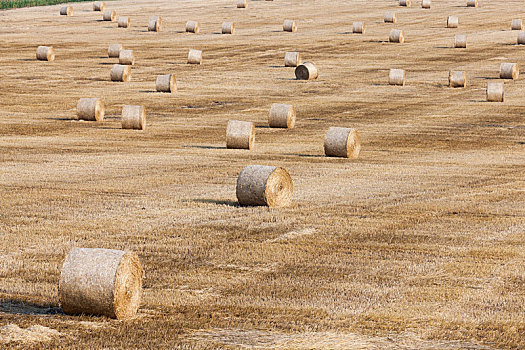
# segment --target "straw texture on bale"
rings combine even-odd
[[[522,32],[518,33],[518,37],[517,42],[518,45],[525,45],[525,31],[520,31]]]
[[[305,62],[305,63],[299,65],[295,70],[295,75],[297,80],[312,80],[317,79],[319,75],[318,70],[313,63],[309,62]]]
[[[399,0],[399,5],[401,6],[410,7],[411,5],[411,0]]]
[[[283,24],[283,30],[287,32],[296,32],[297,28],[295,20],[285,20]]]
[[[111,74],[111,81],[114,81],[127,82],[130,80],[131,76],[131,66],[127,65],[124,65],[116,64],[112,67]]]
[[[457,28],[459,23],[459,20],[457,16],[448,16],[447,19],[447,28]]]
[[[455,36],[454,47],[455,48],[466,48],[467,46],[467,36],[463,34],[459,34]]]
[[[152,16],[149,18],[148,25],[148,31],[150,31],[159,32],[161,28],[162,20],[163,19],[159,16]]]
[[[36,57],[38,60],[49,61],[54,61],[55,57],[55,52],[53,47],[43,46],[39,46],[37,49],[36,53]]]
[[[393,29],[390,31],[389,40],[390,42],[399,43],[404,43],[405,40],[403,31],[398,29]]]
[[[239,204],[243,206],[257,206],[280,207],[290,206],[293,195],[293,183],[289,174],[284,168],[271,166],[255,165],[249,165],[242,170],[237,179],[236,194]]]
[[[70,6],[62,6],[60,10],[60,15],[62,15],[69,16],[73,14],[73,8]]]
[[[145,130],[146,126],[146,115],[144,106],[124,105],[122,109],[122,113],[121,117],[122,121],[122,129],[128,129]]]
[[[521,19],[513,19],[511,22],[511,30],[522,30],[523,28],[523,23]]]
[[[230,149],[252,149],[255,141],[255,130],[254,123],[245,121],[230,120],[227,125],[226,132],[226,147]]]
[[[365,26],[364,22],[353,22],[352,32],[354,33],[365,34]]]
[[[394,85],[405,86],[406,80],[406,74],[405,70],[401,69],[390,69],[389,76],[389,83],[390,85]]]
[[[387,23],[396,23],[397,21],[397,16],[395,12],[385,12],[384,17],[384,22]]]
[[[466,87],[466,73],[463,71],[450,71],[449,74],[449,87],[455,88]]]
[[[201,64],[202,60],[202,51],[200,50],[190,49],[188,55],[188,59],[187,63],[190,64]]]
[[[422,0],[422,8],[426,9],[430,9],[431,7],[431,0]]]
[[[296,119],[296,113],[294,105],[282,104],[274,103],[271,107],[269,113],[269,126],[273,128],[294,128]]]
[[[285,55],[284,61],[284,65],[287,67],[296,67],[301,64],[301,56],[299,52],[286,52]]]
[[[117,58],[120,56],[120,52],[123,48],[124,47],[120,44],[110,44],[108,48],[108,57],[113,58]]]
[[[361,146],[360,135],[354,128],[334,127],[330,127],[325,135],[324,146],[325,156],[342,157],[354,159],[359,156]]]
[[[159,92],[172,92],[176,91],[176,80],[175,75],[171,74],[167,74],[165,75],[161,75],[157,76],[156,81],[156,90]]]
[[[138,257],[135,253],[118,250],[95,248],[73,248],[66,257],[61,270],[58,292],[62,311],[67,314],[84,314],[102,316],[119,319],[129,319],[135,315],[140,305],[142,290],[143,271]]]
[[[130,26],[130,21],[129,17],[125,17],[121,16],[118,19],[118,27],[121,28],[129,28]]]
[[[468,0],[467,3],[467,7],[477,7],[478,5],[478,0]]]
[[[511,79],[516,80],[519,76],[519,69],[517,64],[515,63],[501,63],[500,68],[500,78],[503,79]]]
[[[103,13],[103,20],[106,21],[115,21],[116,17],[116,11],[114,10],[105,10]]]
[[[96,121],[101,121],[104,119],[105,109],[104,103],[101,99],[97,98],[80,98],[77,104],[77,116],[79,120]]]
[[[119,64],[124,65],[133,65],[135,64],[135,60],[133,50],[120,50],[119,57]]]
[[[235,26],[233,22],[225,22],[223,23],[222,24],[222,34],[234,34],[235,28]]]
[[[503,102],[504,100],[504,83],[502,82],[488,82],[487,85],[487,89],[486,93],[488,102]]]
[[[93,11],[104,11],[105,7],[105,2],[101,1],[95,1],[93,4]]]
[[[237,8],[247,8],[247,0],[238,0],[237,3]]]
[[[200,23],[195,21],[188,21],[186,22],[185,31],[188,32],[195,33],[199,33],[200,29]]]

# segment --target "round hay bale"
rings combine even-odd
[[[122,113],[121,117],[122,121],[122,129],[128,129],[145,130],[146,126],[146,115],[144,106],[124,105],[122,109]]]
[[[118,250],[95,248],[74,248],[67,255],[62,266],[58,289],[60,304],[64,314],[85,314],[109,317],[119,319],[129,319],[135,315],[140,305],[142,290],[143,271],[139,258],[135,253]]]
[[[296,67],[301,64],[301,56],[299,52],[286,52],[285,54],[284,63],[285,67]]]
[[[510,79],[514,80],[518,79],[519,75],[519,69],[517,64],[515,63],[501,63],[500,68],[500,78],[503,79]]]
[[[238,0],[237,3],[237,8],[247,8],[247,0]]]
[[[297,28],[295,20],[285,20],[283,24],[283,31],[288,32],[296,32]]]
[[[115,21],[116,17],[116,11],[114,10],[105,10],[103,13],[103,21]]]
[[[226,147],[229,149],[252,149],[255,141],[255,128],[253,122],[240,121],[234,120],[230,120],[227,125],[226,132]]]
[[[233,22],[225,22],[223,23],[222,24],[222,34],[234,34],[235,28],[235,26]]]
[[[384,17],[384,22],[387,23],[396,23],[397,21],[397,16],[395,12],[385,12]]]
[[[400,6],[409,7],[411,6],[411,0],[399,0],[399,4]]]
[[[60,15],[71,16],[73,13],[73,7],[71,6],[62,6],[60,10]]]
[[[404,69],[390,69],[389,76],[389,85],[392,85],[405,86],[406,80],[406,73]]]
[[[195,33],[199,33],[200,29],[200,23],[196,21],[188,21],[186,22],[185,31],[188,32]]]
[[[273,103],[271,107],[269,113],[269,126],[273,128],[290,128],[288,129],[294,128],[296,119],[296,111],[293,105]]]
[[[290,206],[293,195],[293,183],[289,174],[284,168],[272,166],[254,165],[248,165],[240,173],[237,180],[236,194],[239,204],[243,206],[257,206],[280,207]]]
[[[48,61],[54,61],[55,57],[55,52],[53,47],[45,46],[39,46],[36,52],[36,56],[37,60]]]
[[[486,93],[488,102],[503,102],[504,100],[504,83],[502,82],[488,82],[487,85],[487,89]]]
[[[360,135],[354,128],[334,127],[330,127],[325,135],[324,146],[325,156],[342,157],[353,159],[358,158],[361,146]]]
[[[299,65],[295,70],[295,75],[297,80],[312,80],[317,79],[319,75],[318,70],[313,63],[309,62],[305,62],[305,63]]]
[[[97,98],[80,98],[77,104],[77,116],[79,120],[94,121],[101,121],[104,119],[105,109],[104,103],[101,99]]]
[[[199,50],[190,49],[188,55],[188,59],[187,63],[190,64],[198,64],[200,65],[202,61],[202,52],[203,51]]]
[[[167,74],[165,75],[158,75],[156,79],[156,90],[159,92],[175,92],[177,88],[176,87],[176,80],[175,75],[171,74]]]
[[[93,11],[104,11],[106,4],[105,6],[105,2],[101,1],[95,1],[93,4]]]
[[[478,5],[478,0],[468,0],[467,3],[467,7],[477,7]]]
[[[117,58],[120,56],[120,52],[123,48],[122,44],[110,44],[108,48],[108,57],[113,58]]]
[[[119,57],[119,64],[124,65],[134,65],[135,61],[134,57],[133,50],[126,50],[122,49],[124,50],[120,50]]]
[[[353,22],[352,32],[355,33],[361,34],[365,34],[365,24],[362,22]]]
[[[163,19],[159,16],[152,16],[149,18],[148,25],[148,31],[150,31],[159,32],[161,28],[162,20]]]
[[[513,19],[511,22],[511,30],[522,30],[523,28],[523,24],[521,19]]]
[[[454,48],[466,48],[467,46],[467,36],[463,34],[459,34],[455,36],[454,44]]]
[[[525,45],[525,31],[521,31],[518,35],[517,42],[518,45]]]
[[[466,73],[463,71],[449,71],[449,87],[456,88],[460,88],[466,87]]]
[[[390,31],[389,40],[390,42],[399,43],[404,43],[405,40],[403,31],[398,29],[393,29]]]
[[[430,9],[431,7],[431,0],[422,0],[422,8],[426,9]]]
[[[129,17],[125,17],[121,16],[118,19],[118,27],[121,28],[129,28],[130,26],[130,21]]]
[[[458,28],[459,20],[457,16],[448,16],[447,19],[447,28]]]
[[[124,65],[116,64],[112,67],[111,74],[111,81],[127,82],[130,80],[131,76],[131,66],[127,65]]]

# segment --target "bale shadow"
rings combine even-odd
[[[501,78],[497,77],[474,77],[474,79],[478,79],[493,80],[501,80]]]
[[[137,92],[144,93],[157,93],[157,91],[153,90],[140,90]],[[168,93],[167,93],[168,95],[170,94]]]
[[[37,59],[17,59],[17,61],[37,61]]]
[[[73,118],[64,118],[52,117],[48,117],[50,118],[45,118],[49,120],[68,121],[76,121],[79,119]]]
[[[187,148],[191,148],[208,149],[228,149],[224,146],[215,146],[197,145],[185,145],[182,147]]]
[[[433,48],[438,49],[450,49],[453,47],[445,46],[436,46]]]
[[[290,153],[286,153],[282,155],[291,156],[296,156],[306,158],[338,158],[336,157],[328,157],[325,155],[316,155],[306,154]]]
[[[267,67],[272,68],[294,68],[292,67],[287,67],[283,65],[271,65]]]
[[[235,201],[225,200],[204,199],[203,199],[195,199],[194,202],[201,203],[210,204],[225,205],[233,207],[241,207],[239,203]]]
[[[116,63],[106,62],[103,62],[98,64],[102,65],[113,65]]]
[[[364,42],[377,43],[389,43],[389,41],[387,40],[367,40]]]
[[[8,299],[0,301],[0,312],[12,314],[25,315],[51,315],[64,314],[62,310],[58,307],[53,305],[42,305],[33,303],[25,302],[20,301],[15,299]]]

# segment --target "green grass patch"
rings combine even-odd
[[[18,8],[25,7],[38,6],[53,5],[61,3],[78,2],[93,1],[91,0],[71,0],[67,1],[61,0],[0,0],[0,9]]]

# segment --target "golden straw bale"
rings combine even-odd
[[[202,62],[202,51],[200,50],[190,49],[188,55],[188,59],[187,63],[190,64],[201,64]]]
[[[522,30],[523,28],[523,24],[522,19],[513,19],[511,22],[511,30]]]
[[[390,32],[389,37],[389,41],[391,42],[400,43],[404,43],[405,40],[403,31],[398,29],[392,29]]]
[[[399,4],[400,6],[409,7],[411,6],[411,0],[399,0]]]
[[[457,16],[448,16],[447,19],[447,28],[458,28],[459,20]]]
[[[288,32],[296,32],[297,28],[295,20],[285,20],[283,24],[283,31]]]
[[[122,123],[122,129],[128,129],[145,130],[146,126],[146,115],[144,106],[124,105],[122,109],[121,121]]]
[[[168,74],[164,75],[158,75],[156,81],[156,90],[159,92],[174,92],[177,90],[176,83],[176,79],[174,74]]]
[[[106,4],[105,6],[105,2],[101,1],[95,1],[93,4],[93,11],[104,11]]]
[[[130,21],[129,17],[125,17],[121,16],[118,19],[118,27],[121,28],[129,28],[130,26]]]
[[[325,135],[324,146],[325,156],[342,157],[354,159],[359,156],[361,146],[360,135],[354,128],[334,127],[330,127]]]
[[[467,80],[466,79],[466,73],[463,71],[449,71],[449,87],[455,88],[466,87]]]
[[[422,0],[422,8],[426,9],[430,9],[431,7],[431,0]]]
[[[518,45],[525,45],[525,31],[520,31],[522,32],[518,33],[518,37],[517,42]]]
[[[104,119],[105,109],[104,103],[101,99],[97,98],[80,98],[77,104],[77,116],[79,120],[96,121],[101,121]]]
[[[73,13],[73,7],[71,6],[62,6],[60,10],[60,15],[71,16]]]
[[[280,207],[288,206],[292,203],[293,191],[293,183],[289,174],[284,168],[272,166],[254,165],[249,165],[242,170],[237,179],[236,194],[239,204],[243,206],[257,206]]]
[[[455,48],[466,48],[467,46],[467,36],[463,34],[459,34],[455,36],[454,47]]]
[[[105,10],[103,13],[103,21],[115,21],[116,17],[116,11],[114,10]]]
[[[119,57],[119,64],[124,65],[133,65],[135,64],[135,60],[133,50],[126,50],[122,49],[124,50],[120,50]]]
[[[36,56],[37,60],[50,61],[54,61],[55,57],[55,52],[53,47],[43,46],[39,46],[36,52]]]
[[[162,20],[163,19],[159,16],[152,16],[149,18],[148,25],[148,31],[150,31],[159,32],[161,28]]]
[[[188,21],[186,22],[185,31],[188,32],[195,33],[199,33],[200,29],[200,23],[196,21]]]
[[[397,21],[397,16],[395,12],[391,12],[385,12],[384,17],[384,22],[387,23],[396,23]]]
[[[235,28],[235,26],[233,22],[223,22],[222,25],[221,30],[222,28],[222,34],[234,34]]]
[[[355,33],[361,34],[365,34],[365,30],[366,28],[364,22],[353,22],[352,32]]]
[[[127,65],[124,65],[116,64],[112,67],[111,74],[111,81],[127,82],[130,80],[131,76],[131,66]]]
[[[285,67],[296,67],[301,64],[301,56],[299,52],[286,52],[285,54],[284,63]]]
[[[390,85],[394,85],[405,86],[406,80],[406,73],[404,69],[390,69],[389,76],[389,83]]]
[[[500,68],[500,78],[503,79],[510,79],[514,80],[518,79],[519,75],[519,69],[517,64],[515,63],[501,63]]]
[[[467,7],[477,7],[478,5],[478,0],[468,0],[467,3]]]
[[[269,113],[269,126],[273,128],[294,128],[296,119],[296,111],[293,105],[273,103],[271,107]]]
[[[110,44],[108,48],[108,57],[113,58],[118,58],[120,54],[120,52],[123,48],[124,47],[120,44]]]
[[[237,8],[247,8],[247,0],[238,0],[237,3]]]
[[[226,132],[226,147],[230,149],[252,149],[255,141],[255,130],[254,123],[245,121],[230,120],[227,125]]]
[[[305,62],[305,63],[299,65],[295,70],[296,79],[299,80],[313,80],[318,78],[319,74],[318,70],[313,63],[309,62]]]
[[[487,88],[486,93],[488,102],[503,102],[504,100],[504,83],[502,82],[488,82],[487,84]]]

